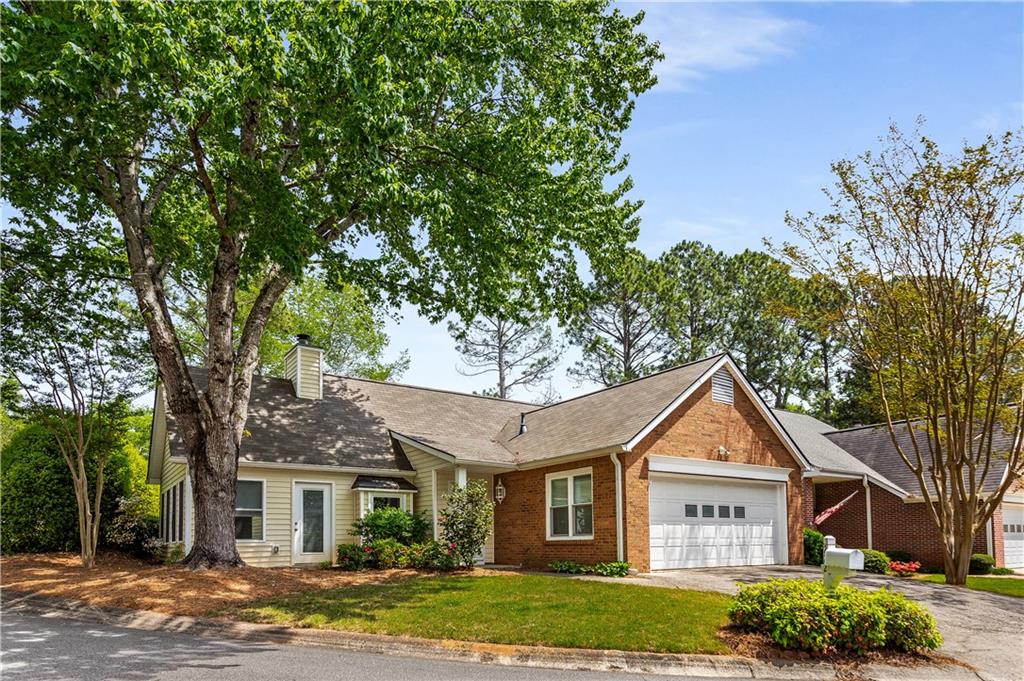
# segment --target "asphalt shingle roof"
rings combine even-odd
[[[828,432],[824,436],[862,462],[915,496],[922,494],[917,478],[900,456],[890,437],[887,426],[878,424]],[[930,458],[928,454],[925,433],[920,427],[920,422],[912,422],[910,426],[905,421],[894,424],[897,440],[904,452],[914,460],[912,438],[917,438],[926,466]],[[986,478],[982,490],[991,491],[996,488],[1004,475],[1007,463],[993,458],[993,465]],[[1000,429],[993,439],[993,452],[1009,452],[1012,442],[1011,435]],[[925,473],[930,491],[935,490]]]

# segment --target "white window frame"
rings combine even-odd
[[[373,502],[375,497],[390,498],[398,498],[400,502],[399,508],[404,511],[411,513],[413,505],[413,496],[414,492],[410,490],[360,490],[361,499],[360,508],[360,518],[366,517],[364,516],[373,510]]]
[[[266,498],[267,492],[267,483],[266,479],[256,478],[248,478],[238,477],[235,482],[257,482],[261,483],[262,501],[262,507],[261,512],[262,516],[261,531],[261,537],[258,539],[235,539],[236,544],[252,544],[261,543],[266,541],[267,519],[267,502]],[[239,509],[237,505],[237,497],[234,510],[236,513]],[[253,511],[258,509],[240,509],[242,510]]]
[[[586,535],[574,534],[575,525],[573,511],[574,501],[574,491],[573,478],[578,476],[591,475],[591,487],[592,529],[594,524],[596,515],[594,511],[594,479],[592,467],[582,468],[556,472],[545,475],[545,517],[546,537],[547,541],[580,541],[593,540],[594,536],[593,532]],[[551,520],[551,481],[558,479],[568,479],[569,535],[552,535]]]

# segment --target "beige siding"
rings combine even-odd
[[[296,384],[295,377],[296,379],[296,370],[297,348],[293,347],[285,356],[284,376],[287,380],[291,380],[294,388]]]
[[[349,534],[357,506],[354,497],[359,496],[350,489],[355,477],[351,474],[338,474],[318,471],[306,473],[300,470],[274,469],[240,466],[239,479],[265,480],[265,520],[266,532],[264,541],[244,541],[237,544],[240,556],[249,564],[255,566],[286,566],[291,564],[293,527],[292,508],[294,482],[334,483],[334,541],[331,547],[332,560],[337,544],[352,542],[356,539]],[[273,550],[275,546],[279,548],[276,555]]]
[[[413,482],[419,491],[414,496],[414,513],[425,512],[427,517],[434,520],[433,497],[435,471],[439,480],[454,479],[453,464],[416,447],[403,443],[402,448],[416,472]],[[447,487],[439,484],[438,493],[438,500]]]
[[[299,347],[301,376],[300,381],[301,392],[298,396],[307,399],[321,399],[320,384],[321,378],[320,365],[322,353],[318,350],[309,348]]]

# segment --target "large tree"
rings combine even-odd
[[[168,404],[180,430],[195,497],[195,541],[186,566],[239,566],[233,519],[237,463],[260,342],[274,307],[291,283],[315,263],[330,281],[350,284],[391,303],[409,301],[434,320],[448,313],[500,313],[506,301],[525,296],[539,307],[565,305],[578,293],[575,248],[593,258],[620,250],[635,235],[625,194],[629,179],[607,191],[606,180],[626,166],[618,145],[632,114],[635,95],[651,87],[658,48],[637,31],[641,16],[627,17],[606,3],[365,3],[235,2],[21,3],[1,7],[4,63],[4,179],[11,204],[33,214],[111,214],[122,231],[134,287]],[[190,273],[205,301],[207,385],[202,391],[193,383],[166,293],[169,272]],[[258,291],[247,313],[239,312],[238,292]]]
[[[728,258],[724,253],[698,241],[682,241],[664,253],[660,259],[666,275],[667,317],[674,343],[673,358],[681,362],[689,362],[701,359],[715,352],[727,349],[728,318],[733,292],[728,282]]]
[[[567,372],[580,382],[590,381],[606,386],[641,377],[663,367],[672,357],[674,345],[667,317],[668,281],[661,266],[636,249],[626,249],[615,257],[595,262],[592,268],[594,279],[589,286],[587,302],[570,319],[567,328],[567,338],[581,349],[582,358]]]
[[[893,127],[884,150],[835,163],[836,187],[828,192],[832,205],[830,213],[788,219],[805,244],[785,246],[786,255],[807,273],[820,273],[843,286],[843,319],[857,357],[867,366],[897,454],[917,479],[918,489],[941,540],[947,583],[965,583],[974,539],[1024,472],[1022,441],[1024,421],[1024,170],[1024,131],[965,146],[956,154],[945,154],[927,137],[909,138]],[[905,429],[909,439],[896,438]]]
[[[561,347],[554,339],[548,320],[538,315],[527,315],[519,320],[496,316],[483,315],[467,323],[449,323],[448,329],[465,366],[457,369],[466,376],[494,374],[495,387],[483,393],[505,399],[509,398],[513,389],[519,387],[528,390],[550,386],[550,379],[561,352]]]

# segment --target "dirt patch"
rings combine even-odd
[[[265,568],[245,567],[227,570],[190,571],[176,566],[160,565],[116,554],[99,554],[94,568],[87,570],[80,566],[77,553],[0,556],[0,586],[13,591],[76,599],[96,606],[148,610],[174,615],[203,616],[232,605],[279,595],[371,583],[380,583],[413,577],[421,573],[411,570],[394,570],[355,572],[292,568]],[[484,575],[511,574],[492,570],[475,569],[461,574]]]
[[[952,665],[973,669],[971,666],[953,658],[935,653],[904,653],[892,651],[874,651],[860,655],[833,651],[821,653],[787,650],[779,647],[765,635],[741,631],[729,626],[719,631],[718,637],[730,647],[736,654],[771,662],[786,662],[813,661],[824,662],[834,665],[836,670],[836,678],[842,681],[859,681],[866,678],[862,669],[865,665],[878,664],[899,667],[920,667]]]

